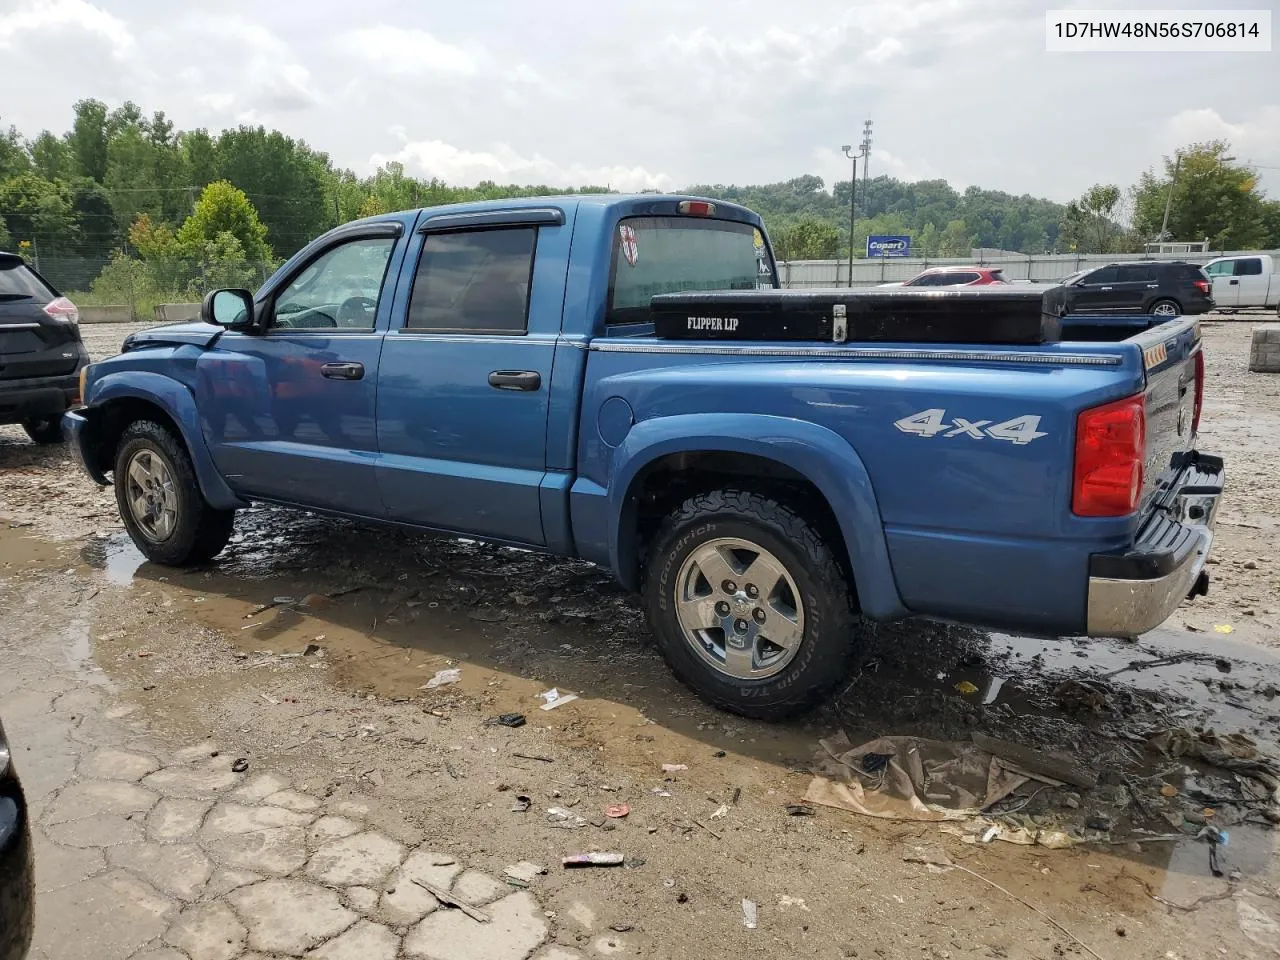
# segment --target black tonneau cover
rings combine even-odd
[[[932,342],[978,344],[1036,344],[1060,340],[1060,318],[1042,312],[1042,291],[995,285],[949,289],[847,288],[792,290],[770,289],[743,291],[684,292],[654,296],[651,302],[656,337],[686,340]]]

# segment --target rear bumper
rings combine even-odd
[[[1135,637],[1161,624],[1187,596],[1203,594],[1207,589],[1207,575],[1203,571],[1212,546],[1214,522],[1225,484],[1225,471],[1221,458],[1198,454],[1183,474],[1172,500],[1157,510],[1141,530],[1133,547],[1122,553],[1096,554],[1090,557],[1087,623],[1089,636]]]
[[[50,419],[58,417],[77,401],[80,362],[74,372],[52,377],[0,380],[0,424],[19,423],[28,419]]]

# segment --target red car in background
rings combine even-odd
[[[1005,278],[1000,268],[970,266],[948,266],[928,269],[903,282],[881,284],[881,286],[908,286],[912,287],[933,286],[951,286],[960,285],[973,286],[1010,283]]]

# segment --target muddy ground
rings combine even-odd
[[[48,795],[38,720],[5,707],[52,672],[67,675],[147,725],[148,736],[177,750],[207,739],[330,800],[358,800],[495,875],[522,858],[551,867],[532,887],[548,914],[549,941],[591,957],[1047,958],[1090,954],[1015,896],[1043,910],[1101,957],[1273,957],[1280,942],[1278,837],[1248,776],[1153,750],[1147,738],[1175,728],[1246,735],[1266,751],[1280,743],[1280,541],[1280,377],[1246,373],[1249,322],[1205,322],[1208,388],[1201,447],[1227,455],[1230,493],[1220,513],[1211,591],[1139,643],[1029,639],[924,623],[865,629],[856,675],[832,703],[799,722],[765,726],[711,710],[674,682],[652,646],[636,602],[587,565],[466,542],[424,539],[266,507],[243,512],[231,547],[209,568],[183,573],[145,564],[120,530],[111,489],[99,490],[73,468],[65,451],[35,448],[15,429],[0,427],[0,708],[38,814]],[[809,786],[820,740],[844,732],[854,744],[889,734],[965,740],[975,731],[1081,759],[1100,779],[1096,788],[1026,786],[995,809],[1007,827],[1062,830],[1080,842],[1067,849],[969,842],[936,824],[875,820],[820,806],[811,817],[787,815]],[[97,955],[70,945],[94,932],[45,909],[38,944],[45,959]],[[560,857],[591,849],[624,852],[624,867],[563,871]],[[64,851],[44,845],[41,900],[57,910]],[[960,870],[938,873],[903,856],[919,845],[937,849],[1008,893]],[[127,327],[86,327],[93,356],[112,353]],[[539,711],[537,694],[555,685],[581,698],[551,712]],[[579,828],[553,825],[545,811],[559,805],[587,822]],[[460,667],[461,682],[424,690],[438,670]],[[511,711],[529,717],[515,730],[489,721]],[[743,925],[742,899],[758,903],[758,927]],[[1229,843],[1210,848],[1204,825],[1227,831]],[[608,805],[629,804],[624,820],[604,817]]]

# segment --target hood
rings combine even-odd
[[[175,345],[191,345],[203,348],[209,348],[224,331],[223,327],[198,321],[192,321],[152,327],[132,334],[125,339],[123,346],[124,352],[144,346]]]

